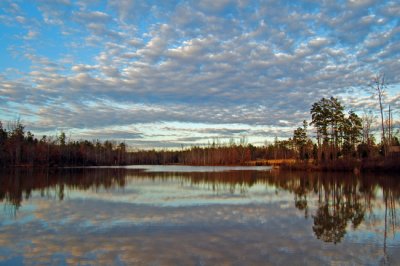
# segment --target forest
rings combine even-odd
[[[354,165],[363,162],[369,163],[374,162],[371,168],[386,161],[397,164],[399,157],[399,132],[394,132],[393,120],[389,113],[388,119],[382,119],[381,141],[377,142],[372,128],[376,118],[370,113],[366,113],[361,117],[351,110],[346,113],[345,108],[336,97],[322,99],[314,103],[310,109],[311,119],[310,125],[304,120],[301,126],[293,131],[293,136],[285,140],[277,140],[263,146],[256,146],[247,143],[246,138],[242,138],[239,142],[219,143],[215,141],[207,146],[195,146],[178,150],[138,150],[132,151],[124,142],[92,140],[74,140],[66,137],[64,131],[54,137],[43,136],[39,139],[29,131],[25,131],[25,126],[18,120],[8,123],[7,129],[0,120],[0,167],[33,166],[55,167],[60,166],[89,166],[112,165],[147,164],[221,165],[268,164],[278,160],[293,161],[306,167],[330,165],[333,169],[343,167],[343,162],[347,162],[349,168],[353,169]],[[308,132],[313,132],[313,137],[309,136]]]

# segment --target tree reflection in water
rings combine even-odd
[[[89,190],[124,188],[129,178],[140,179],[167,180],[171,178],[182,180],[182,184],[188,182],[194,186],[201,186],[216,192],[225,191],[236,193],[246,194],[247,190],[255,184],[263,184],[267,187],[272,187],[290,192],[294,195],[294,206],[304,213],[305,218],[310,217],[310,199],[317,199],[317,205],[311,216],[313,220],[312,228],[317,238],[326,242],[339,243],[346,234],[349,224],[355,230],[363,221],[368,213],[372,213],[375,205],[384,204],[385,214],[384,250],[386,253],[386,240],[388,232],[395,233],[396,225],[396,203],[400,198],[400,182],[397,177],[371,176],[358,177],[347,174],[320,173],[243,171],[174,173],[167,172],[153,173],[135,169],[114,168],[112,169],[86,169],[32,170],[26,170],[16,169],[0,173],[0,201],[4,202],[7,213],[15,215],[25,199],[29,199],[33,191],[40,191],[40,196],[64,200],[66,190]],[[382,194],[382,199],[377,198]]]
[[[109,189],[117,187],[124,187],[126,183],[126,171],[122,169],[97,169],[95,170],[83,168],[79,169],[11,169],[7,171],[0,172],[0,201],[4,202],[8,213],[15,215],[18,210],[21,206],[24,199],[29,199],[33,191],[39,191],[42,197],[55,198],[63,200],[65,196],[65,189],[72,190],[85,190],[94,189],[96,190],[100,188]]]
[[[326,242],[339,243],[346,233],[346,229],[349,222],[351,222],[354,229],[356,229],[363,220],[365,213],[366,206],[361,203],[362,201],[363,195],[358,192],[358,180],[353,178],[349,181],[344,179],[340,183],[338,179],[327,178],[321,181],[322,188],[319,190],[318,205],[319,205],[315,215],[313,216],[314,220],[313,230],[318,238]]]

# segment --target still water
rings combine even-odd
[[[177,265],[375,265],[379,264],[400,265],[400,230],[398,208],[400,197],[400,176],[368,175],[358,177],[347,173],[333,174],[272,171],[267,167],[190,167],[168,166],[132,166],[123,168],[113,167],[48,170],[15,170],[0,173],[0,265]]]

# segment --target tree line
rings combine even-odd
[[[7,131],[0,120],[0,166],[6,167],[27,165],[32,166],[73,166],[96,165],[120,165],[126,163],[127,152],[125,143],[118,144],[114,141],[102,141],[74,140],[68,139],[64,132],[55,137],[48,137],[44,135],[39,139],[34,136],[30,131],[25,132],[25,127],[18,119],[16,121],[9,123]]]
[[[39,140],[29,131],[25,132],[25,127],[19,120],[9,123],[7,130],[0,120],[0,166],[4,167],[25,165],[34,166],[78,166],[101,165],[154,164],[222,165],[241,165],[253,161],[258,161],[278,159],[295,159],[301,161],[307,161],[311,160],[315,163],[338,160],[344,158],[376,158],[385,156],[389,147],[394,146],[399,146],[399,139],[393,132],[393,122],[384,124],[384,134],[381,142],[377,143],[371,131],[373,120],[370,114],[360,117],[353,111],[345,112],[345,108],[336,97],[324,98],[313,104],[310,110],[311,120],[310,125],[304,120],[301,127],[294,130],[292,137],[286,140],[277,140],[263,146],[255,146],[248,143],[243,136],[237,144],[234,140],[224,144],[215,141],[207,146],[194,146],[179,150],[144,150],[130,151],[124,142],[92,140],[73,140],[67,137],[63,131],[56,137],[42,136]],[[309,137],[309,125],[314,127],[315,136]]]

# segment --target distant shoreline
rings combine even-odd
[[[276,169],[296,171],[315,172],[352,172],[356,174],[364,172],[400,172],[400,157],[396,156],[395,157],[372,159],[356,159],[352,158],[340,159],[316,163],[313,160],[303,161],[292,159],[255,160],[246,162],[243,164],[169,164],[132,164],[133,165],[159,165],[194,166],[205,166],[210,167],[214,166],[239,167],[271,166],[271,169]],[[38,165],[22,164],[20,165],[16,165],[6,166],[0,169],[47,169],[83,167],[116,167],[121,166],[121,167],[130,165],[130,164],[112,165],[90,165],[92,164],[84,165]]]

